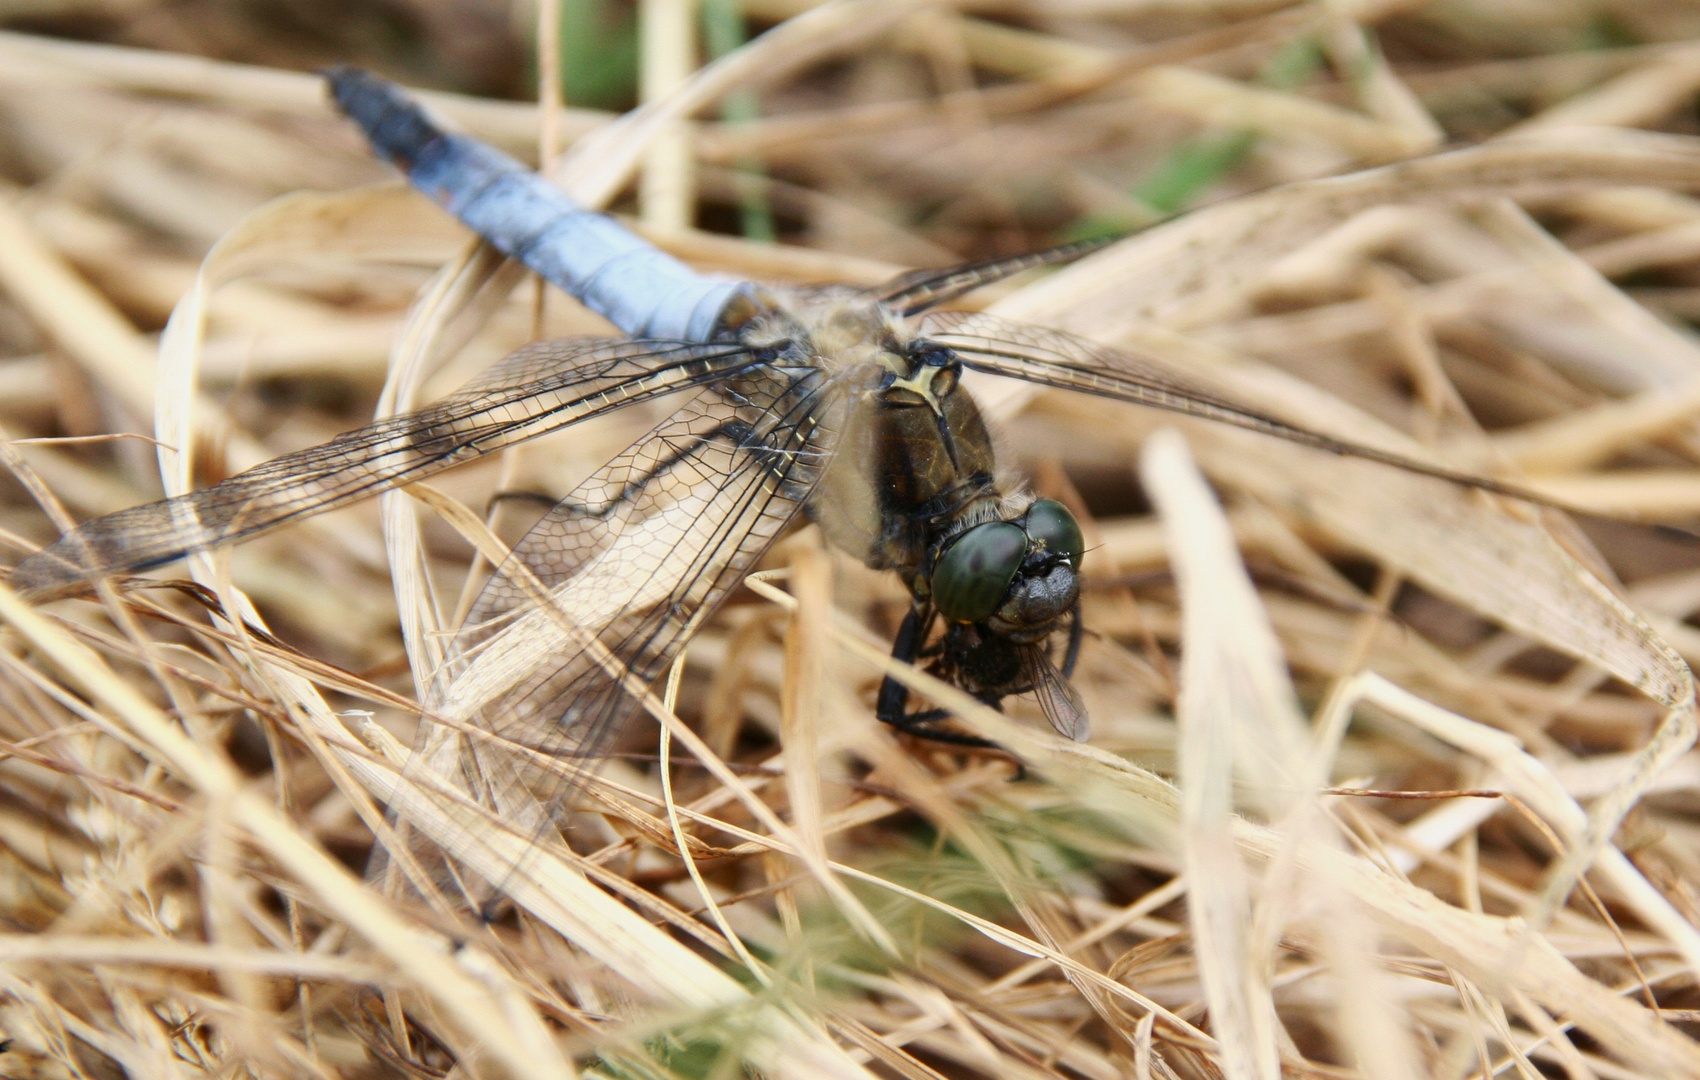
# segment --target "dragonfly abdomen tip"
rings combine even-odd
[[[341,111],[360,126],[372,146],[381,154],[406,170],[424,148],[445,134],[419,106],[392,83],[363,69],[349,65],[337,65],[323,71],[331,96]]]

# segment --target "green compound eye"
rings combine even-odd
[[[1078,563],[1084,551],[1084,540],[1079,525],[1066,506],[1057,501],[1046,499],[1035,501],[1028,510],[1025,521],[1026,535],[1036,541],[1042,541],[1047,549],[1074,564]]]
[[[1020,527],[1008,522],[987,522],[970,529],[939,558],[931,577],[933,600],[941,614],[954,622],[977,622],[990,616],[998,609],[1026,554],[1028,546],[1027,534]]]

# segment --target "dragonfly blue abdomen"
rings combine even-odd
[[[408,175],[410,182],[505,254],[520,261],[634,337],[702,342],[712,338],[724,307],[747,285],[697,272],[658,249],[609,216],[580,205],[559,188],[501,151],[471,138],[442,130],[393,84],[355,68],[341,67],[328,73],[333,95],[341,110],[360,125],[374,148]]]

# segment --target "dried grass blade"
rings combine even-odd
[[[552,178],[587,206],[603,206],[627,182],[652,138],[670,124],[685,119],[731,90],[754,81],[777,78],[826,54],[847,49],[890,26],[911,9],[903,0],[832,0],[770,30],[701,69],[677,91],[640,107],[575,145],[567,159],[549,171]]]
[[[1608,130],[1593,132],[1586,141],[1555,136],[1509,139],[1342,176],[1294,183],[1212,206],[1145,232],[1063,270],[994,306],[994,313],[1044,324],[1112,342],[1143,326],[1156,323],[1178,328],[1208,320],[1260,279],[1269,266],[1354,215],[1381,204],[1451,204],[1492,195],[1517,199],[1581,192],[1604,186],[1700,187],[1700,142],[1689,138]]]
[[[1454,714],[1423,700],[1371,671],[1355,676],[1340,695],[1336,707],[1350,711],[1358,702],[1370,702],[1490,764],[1504,777],[1508,788],[1527,802],[1577,851],[1589,826],[1589,816],[1577,805],[1548,767],[1528,753],[1513,736]],[[1670,941],[1694,971],[1700,971],[1700,934],[1609,840],[1598,852],[1598,871],[1647,925]],[[1634,784],[1632,774],[1639,763],[1639,753],[1619,767],[1628,778],[1613,785],[1613,790]],[[1547,913],[1535,923],[1543,926],[1551,914]]]
[[[0,30],[0,80],[20,86],[91,86],[319,118],[330,113],[322,80],[318,75],[163,51],[55,39]],[[430,90],[417,90],[419,98],[472,133],[510,149],[523,151],[535,145],[538,113],[535,106]],[[571,142],[612,119],[610,113],[573,107],[557,114],[557,139]]]
[[[532,1039],[511,1026],[514,1022],[542,1025],[535,1013],[522,1017],[501,1013],[437,946],[402,921],[335,860],[303,836],[291,822],[250,788],[227,761],[209,754],[91,652],[16,597],[10,590],[0,585],[0,616],[22,633],[205,796],[228,809],[231,819],[340,917],[376,947],[455,1020],[467,1040],[481,1043],[515,1078],[535,1075],[571,1078],[574,1072],[561,1057],[526,1058],[512,1051]]]
[[[1300,757],[1299,751],[1268,757],[1239,738],[1254,728],[1289,737],[1300,728],[1277,641],[1241,563],[1224,516],[1177,433],[1163,429],[1147,440],[1139,477],[1161,516],[1180,595],[1183,620],[1178,759],[1184,872],[1190,883],[1188,914],[1205,995],[1229,1080],[1276,1080],[1280,1075],[1275,1008],[1268,979],[1269,957],[1254,954],[1248,875],[1232,835],[1233,785],[1235,771],[1248,772],[1245,756],[1269,761],[1277,768]],[[1286,777],[1289,790],[1299,778]]]
[[[423,289],[391,347],[390,370],[374,418],[381,419],[412,410],[425,381],[484,323],[526,273],[520,264],[508,261],[487,244],[475,242],[456,260],[439,271]],[[445,662],[445,634],[454,630],[436,596],[415,508],[403,492],[391,491],[380,497],[382,527],[394,594],[417,694],[425,700]]]
[[[781,693],[781,727],[786,789],[791,808],[792,824],[799,842],[825,859],[819,752],[820,728],[826,714],[823,709],[826,670],[827,622],[831,604],[831,562],[824,549],[800,539],[790,547],[792,558],[787,581],[797,601],[785,641],[785,675]]]
[[[1692,419],[1700,412],[1700,378],[1696,378],[1688,387],[1658,387],[1630,397],[1576,410],[1549,420],[1522,425],[1492,436],[1497,451],[1533,473],[1551,473],[1584,469],[1637,442],[1654,439]],[[1621,477],[1621,473],[1612,473],[1610,479]]]
[[[1501,996],[1517,988],[1555,1015],[1564,1016],[1605,1045],[1619,1060],[1657,1075],[1700,1076],[1700,1047],[1658,1017],[1583,974],[1540,934],[1532,934],[1524,922],[1454,909],[1426,890],[1392,876],[1361,858],[1312,844],[1297,853],[1300,870],[1336,884],[1364,906],[1386,930]],[[1148,839],[1173,830],[1179,819],[1180,794],[1160,777],[1096,748],[1034,732],[985,707],[941,680],[892,660],[857,627],[839,622],[838,639],[860,658],[948,708],[982,734],[1017,752],[1030,768],[1070,791],[1077,805],[1098,810],[1110,825]],[[1282,833],[1239,820],[1234,830],[1243,851],[1263,859],[1279,858],[1289,841]]]
[[[1617,336],[1636,357],[1635,372],[1628,373],[1630,386],[1680,387],[1700,374],[1700,346],[1693,334],[1680,331],[1627,296],[1579,256],[1538,225],[1523,208],[1506,199],[1492,199],[1477,209],[1475,216],[1508,248],[1521,268],[1539,275],[1588,322]],[[1617,372],[1601,371],[1597,377],[1601,383],[1607,382]]]
[[[690,132],[683,121],[675,121],[654,136],[645,152],[639,193],[640,215],[645,225],[663,233],[680,231],[694,223],[696,196]],[[676,91],[688,78],[693,67],[697,43],[693,28],[694,5],[685,0],[640,0],[640,96],[645,102],[659,100]]]
[[[118,310],[79,275],[46,242],[9,199],[0,199],[0,287],[103,386],[113,392],[131,414],[139,419],[151,414],[154,401],[156,360],[152,347]]]
[[[1007,932],[1010,937],[1028,942],[1022,949],[1030,954],[1061,954],[1063,944],[1070,936],[1062,928],[1052,898],[1041,893],[1019,869],[1007,851],[973,823],[931,777],[900,751],[889,733],[865,726],[861,745],[879,769],[934,821],[940,830],[954,837],[998,883],[1036,937]],[[1088,977],[1073,964],[1064,966],[1063,973],[1107,1023],[1118,1024],[1101,976],[1094,972]],[[955,710],[963,703],[978,713],[997,715],[953,686],[944,698],[927,695]],[[746,579],[753,590],[795,612],[797,600],[778,591],[766,582]],[[913,668],[880,654],[874,663],[888,671],[915,673]],[[872,651],[864,640],[857,639],[857,652],[868,660]],[[928,678],[930,685],[942,685],[939,680]]]
[[[1157,68],[1138,79],[1134,86],[1145,103],[1190,115],[1208,124],[1236,128],[1252,128],[1284,137],[1295,134],[1327,143],[1363,161],[1375,163],[1404,158],[1429,148],[1432,140],[1416,138],[1408,131],[1352,111],[1287,92],[1251,86],[1187,67]]]
[[[1536,115],[1513,129],[1519,133],[1610,125],[1627,127],[1656,122],[1675,109],[1700,86],[1700,46],[1690,45],[1669,50],[1587,92],[1568,99]]]

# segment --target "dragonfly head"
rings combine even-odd
[[[1018,642],[1035,641],[1050,633],[1079,598],[1078,570],[1085,546],[1079,525],[1065,506],[1051,499],[1035,500],[1019,518],[981,522],[945,541],[933,557],[930,578],[932,601],[939,612],[952,623],[985,623],[992,632]]]

